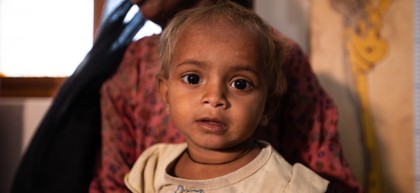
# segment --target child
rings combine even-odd
[[[208,6],[203,6],[179,13],[166,27],[161,38],[161,70],[158,75],[160,93],[174,124],[183,134],[187,142],[183,144],[158,144],[151,147],[141,155],[125,179],[126,186],[133,192],[282,192],[309,193],[325,192],[328,182],[301,164],[290,165],[267,142],[254,140],[253,136],[255,129],[263,129],[278,105],[274,99],[279,97],[285,90],[285,83],[280,66],[278,65],[282,48],[272,35],[269,27],[254,13],[229,2],[223,2]]]

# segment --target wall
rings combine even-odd
[[[10,192],[10,185],[12,181],[15,170],[17,168],[19,160],[22,154],[29,142],[35,129],[44,115],[51,102],[51,98],[0,98],[0,154],[2,157],[0,160],[0,192]]]
[[[401,193],[410,193],[415,191],[413,128],[413,34],[413,0],[375,0],[373,4],[362,4],[369,1],[349,1],[321,0],[311,6],[311,62],[322,83],[338,104],[340,115],[339,125],[346,156],[360,181],[367,180],[366,186],[374,190],[368,192]],[[366,174],[372,171],[378,172],[379,176],[377,183],[372,183]],[[363,111],[368,111],[365,117]]]
[[[276,29],[297,42],[307,54],[309,50],[309,23],[308,10],[310,4],[308,0],[295,0],[291,1],[275,0],[255,0],[255,11],[264,19]]]

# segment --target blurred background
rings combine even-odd
[[[416,193],[416,152],[420,150],[416,149],[416,127],[415,94],[415,77],[415,66],[420,66],[415,60],[415,0],[278,0],[261,0],[254,3],[254,10],[271,25],[298,43],[309,57],[313,69],[324,88],[334,98],[339,110],[339,130],[345,156],[349,163],[357,180],[366,187],[371,187],[372,193],[379,186],[385,193]],[[29,1],[0,0],[0,185],[0,192],[9,192],[10,184],[20,158],[39,123],[52,101],[56,89],[77,67],[91,47],[98,25],[117,1],[96,0],[92,1],[78,0],[64,2],[49,0]],[[134,39],[160,32],[160,28],[149,21]]]

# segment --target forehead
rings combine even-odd
[[[220,65],[225,68],[236,66],[236,67],[241,66],[259,71],[259,66],[257,65],[258,57],[258,53],[255,44],[254,37],[239,27],[220,23],[210,23],[209,25],[201,23],[194,23],[184,27],[180,32],[172,54],[171,65],[174,67],[181,63],[192,61],[204,64],[213,65]]]
[[[229,19],[221,15],[212,15],[212,16],[200,18],[193,19],[189,21],[188,21],[181,26],[181,33],[197,30],[212,32],[223,31],[226,33],[224,34],[229,34],[233,33],[239,36],[244,37],[251,38],[252,36],[252,28],[247,26],[245,23],[237,23],[237,21],[232,21],[231,22],[232,18]]]
[[[178,37],[174,45],[180,47],[181,43],[184,47],[186,43],[191,46],[210,47],[218,47],[214,45],[225,46],[223,47],[219,47],[219,49],[227,48],[234,49],[238,51],[243,50],[240,48],[250,48],[254,51],[256,51],[256,40],[255,36],[251,33],[249,29],[243,26],[235,24],[219,19],[217,20],[205,20],[197,21],[190,23],[186,24],[182,27],[177,35]],[[252,54],[258,54],[256,52]]]

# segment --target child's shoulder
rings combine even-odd
[[[329,182],[305,166],[299,163],[297,163],[293,165],[292,176],[291,180],[287,189],[291,192],[325,192]]]
[[[281,170],[282,176],[286,177],[287,185],[285,191],[286,192],[325,192],[329,183],[328,181],[307,167],[300,163],[291,164],[286,161],[278,152],[274,150],[274,157],[275,163],[273,167],[283,168]]]
[[[329,182],[313,171],[305,166],[299,163],[291,164],[280,154],[267,143],[265,143],[266,147],[267,148],[272,151],[272,155],[265,165],[266,169],[261,171],[265,171],[266,172],[262,175],[266,175],[264,179],[266,179],[268,183],[272,183],[277,185],[281,184],[280,181],[284,182],[286,184],[283,184],[285,188],[284,191],[285,193],[294,192],[304,193],[309,192],[313,193],[318,192],[325,192],[327,188]]]
[[[148,185],[153,184],[156,179],[154,178],[155,174],[164,174],[166,170],[166,167],[184,151],[186,147],[186,143],[176,144],[172,144],[160,143],[151,146],[145,151],[144,151],[136,161],[130,171],[126,174],[124,179],[125,183],[130,190],[134,192],[140,192],[136,191],[143,188]]]

